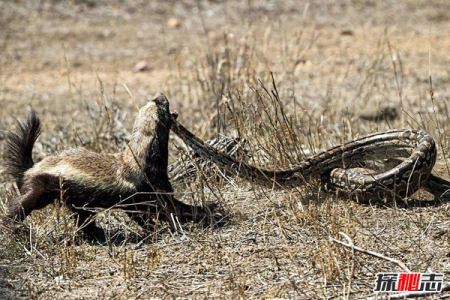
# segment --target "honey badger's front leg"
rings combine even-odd
[[[165,221],[169,223],[172,228],[177,229],[177,224],[173,222],[185,223],[191,221],[207,224],[216,208],[216,204],[208,204],[204,206],[190,205],[184,203],[175,198],[172,194],[165,193],[161,193],[155,197],[138,197],[134,199],[135,203],[132,210],[126,210],[129,217],[143,228],[151,231],[155,225],[155,221]],[[216,212],[216,217],[220,216]]]

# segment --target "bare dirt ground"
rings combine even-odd
[[[4,131],[13,128],[16,118],[23,118],[31,107],[38,112],[43,123],[43,132],[35,147],[35,158],[74,146],[82,146],[100,151],[116,151],[124,147],[137,109],[147,97],[162,91],[168,96],[182,123],[206,140],[219,132],[244,137],[250,145],[253,162],[264,167],[286,167],[310,154],[365,134],[392,128],[427,129],[439,143],[439,154],[434,173],[448,179],[450,77],[450,1],[420,1],[289,1],[112,1],[74,0],[70,1],[0,1],[0,151],[4,146]],[[238,179],[217,180],[200,176],[192,182],[175,182],[176,194],[187,202],[216,201],[226,209],[231,221],[224,227],[207,229],[188,224],[179,232],[172,232],[163,224],[145,243],[135,242],[130,235],[145,239],[146,235],[119,212],[104,213],[99,220],[109,232],[122,235],[121,240],[113,236],[107,245],[97,245],[78,240],[69,214],[53,206],[34,213],[27,221],[24,235],[0,231],[0,298],[78,299],[221,298],[333,298],[356,299],[371,296],[376,272],[402,270],[398,264],[337,245],[330,238],[343,239],[343,232],[358,246],[401,261],[412,271],[450,273],[450,207],[448,203],[426,208],[409,208],[370,206],[324,193],[310,186],[294,189],[268,190]],[[401,113],[397,119],[377,123],[361,120],[359,116],[387,106],[396,107]],[[0,209],[14,191],[12,181],[0,169]],[[170,146],[171,161],[176,161],[185,146],[172,135]],[[280,118],[280,104],[296,134],[287,136]],[[271,72],[282,102],[275,102],[270,92],[274,89]],[[146,60],[148,70],[135,72],[134,65]]]

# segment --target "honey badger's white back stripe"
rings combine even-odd
[[[126,191],[135,189],[135,185],[121,176],[121,171],[119,167],[115,171],[115,176],[108,177],[103,174],[91,174],[79,168],[75,165],[62,158],[55,164],[49,164],[46,159],[36,164],[30,169],[26,171],[25,176],[28,177],[44,174],[46,174],[57,177],[60,177],[64,180],[71,180],[83,185],[90,187],[99,187],[105,189],[113,189]],[[48,157],[54,159],[58,157]]]

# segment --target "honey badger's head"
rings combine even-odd
[[[171,115],[169,107],[169,100],[163,95],[161,95],[149,101],[148,100],[147,104],[140,109],[137,117],[133,127],[133,132],[138,132],[145,135],[149,136],[154,134],[156,129],[157,125],[160,125],[168,130],[170,129],[171,125]]]

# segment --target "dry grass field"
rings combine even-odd
[[[250,163],[269,168],[288,167],[314,153],[367,134],[392,128],[426,129],[438,142],[438,157],[434,173],[448,179],[450,175],[450,4],[447,0],[365,1],[260,1],[256,0],[238,1],[121,1],[117,0],[15,1],[0,1],[0,152],[4,149],[5,131],[14,128],[16,118],[24,118],[31,107],[38,112],[43,124],[42,134],[33,149],[36,160],[67,148],[81,146],[101,152],[120,151],[126,144],[137,109],[150,97],[160,92],[165,94],[184,125],[205,140],[221,134],[245,139]],[[20,233],[13,234],[4,227],[0,232],[0,299],[70,299],[233,298],[358,299],[370,297],[382,298],[372,292],[376,273],[386,271],[403,271],[401,264],[348,248],[333,241],[340,240],[399,261],[415,272],[443,272],[450,279],[450,205],[446,202],[430,207],[373,206],[326,193],[315,183],[293,189],[267,189],[237,178],[223,178],[204,174],[210,170],[200,169],[195,179],[173,182],[177,197],[188,203],[218,202],[227,213],[225,226],[204,228],[194,224],[186,224],[176,233],[163,223],[155,232],[144,232],[117,209],[101,213],[98,220],[110,237],[104,245],[81,240],[69,212],[60,205],[52,205],[27,217]],[[5,202],[16,193],[13,181],[0,166],[0,218],[4,216]],[[386,107],[396,107],[399,117],[376,122],[361,119],[361,115],[371,114]],[[175,162],[186,150],[185,145],[172,133],[169,147],[171,163]],[[433,298],[450,296],[444,293]]]

